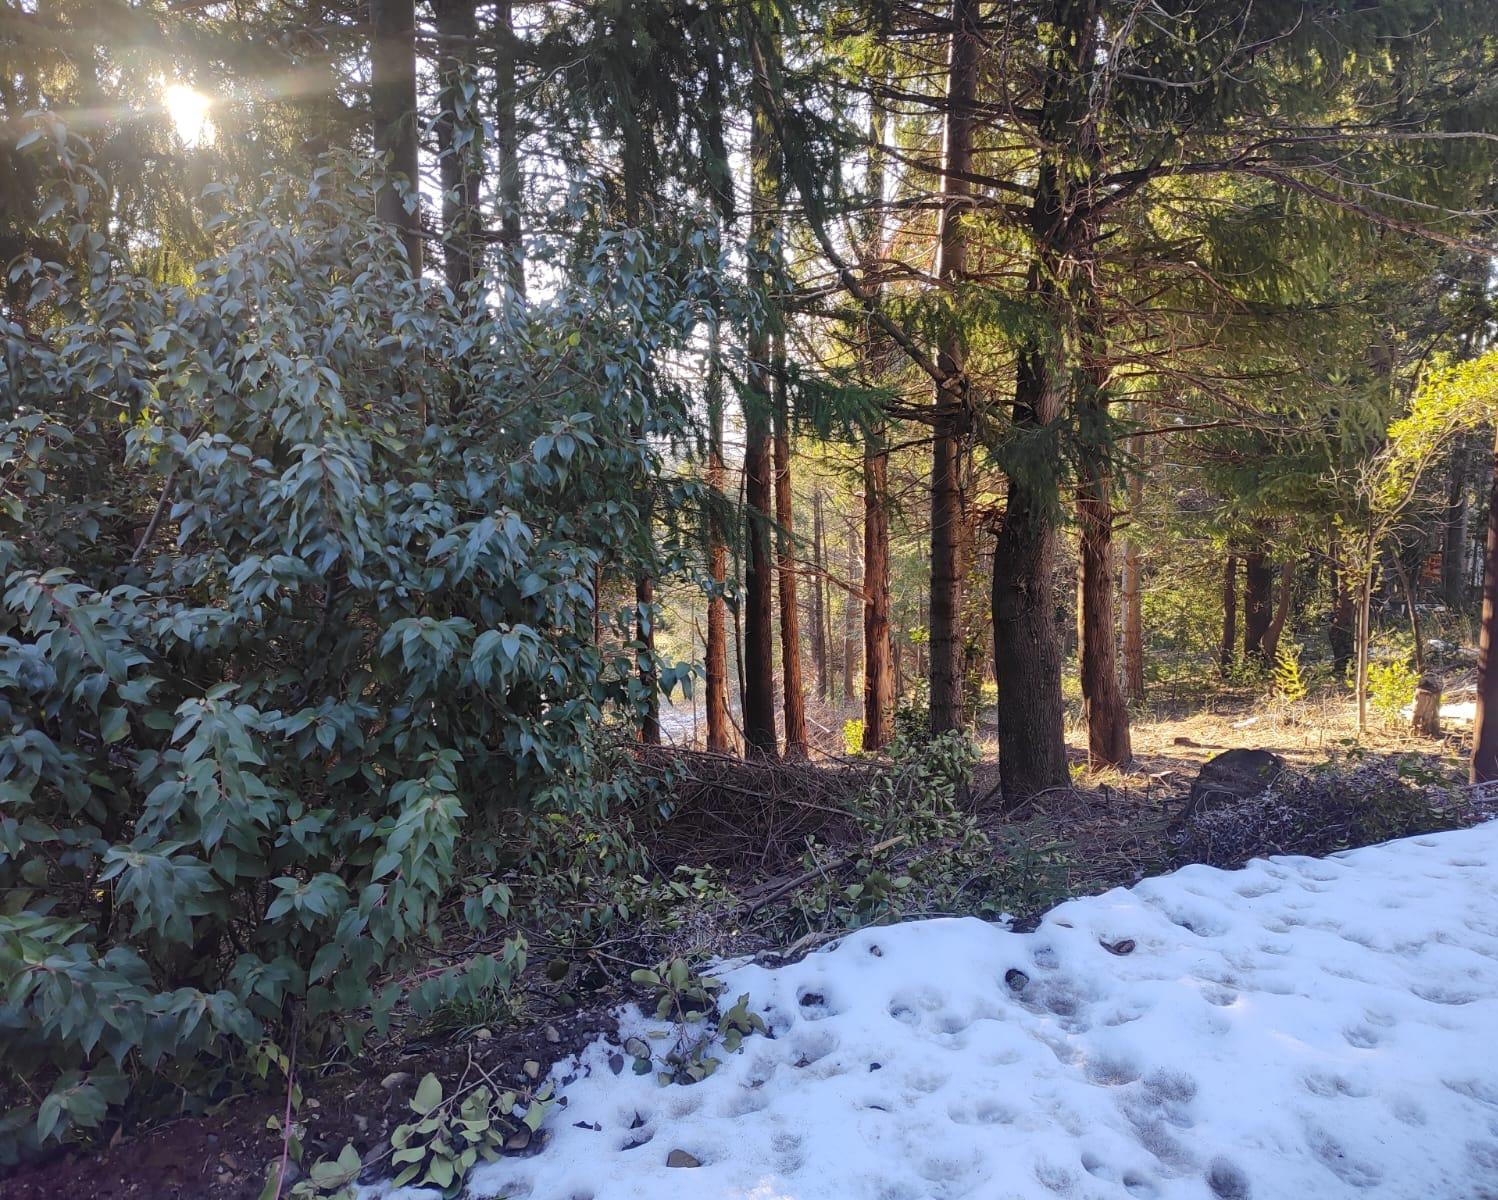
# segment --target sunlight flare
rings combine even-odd
[[[188,147],[194,147],[204,141],[211,140],[213,130],[210,117],[211,101],[205,94],[187,85],[175,83],[166,86],[162,93],[163,107],[172,122],[179,139]]]

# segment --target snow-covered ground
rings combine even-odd
[[[746,991],[775,1036],[751,1038],[701,1085],[664,1087],[619,1065],[615,1049],[599,1043],[556,1073],[575,1074],[544,1153],[477,1169],[470,1194],[546,1200],[655,1200],[666,1197],[820,1200],[1132,1198],[1473,1200],[1498,1197],[1498,822],[1464,831],[1411,839],[1323,860],[1280,857],[1231,872],[1199,867],[1056,907],[1033,933],[1019,935],[973,919],[931,920],[862,931],[780,970],[746,965],[728,972],[727,1002]],[[700,1167],[668,1167],[671,1151],[686,1151]]]

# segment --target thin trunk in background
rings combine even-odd
[[[792,483],[790,462],[791,450],[784,371],[785,363],[783,332],[777,331],[772,340],[774,404],[774,480],[777,551],[777,574],[779,591],[785,755],[787,759],[805,759],[809,749],[806,719],[797,592],[797,564],[795,555]]]
[[[1225,675],[1232,671],[1237,657],[1238,575],[1238,557],[1230,553],[1225,559],[1222,590],[1223,619],[1219,655],[1220,670]]]
[[[938,347],[937,364],[942,380],[934,399],[931,481],[930,668],[930,721],[933,734],[958,729],[963,725],[961,631],[962,445],[969,423],[962,334],[955,321],[961,303],[954,301]],[[943,136],[943,165],[936,273],[940,286],[953,291],[966,275],[967,237],[965,222],[970,204],[975,101],[981,41],[977,24],[979,0],[953,0]]]
[[[1274,665],[1278,658],[1279,642],[1291,608],[1295,565],[1293,559],[1287,559],[1280,567],[1277,593],[1272,616],[1265,630],[1261,645],[1261,655],[1266,664]]]
[[[1441,575],[1442,596],[1447,605],[1457,609],[1466,603],[1465,568],[1468,514],[1466,482],[1469,453],[1460,439],[1453,450],[1450,463],[1445,509],[1443,517]]]
[[[399,229],[413,277],[422,271],[419,201],[419,163],[414,0],[369,0],[369,16],[371,47],[371,112],[375,154],[387,160],[388,177],[376,193],[376,213],[379,219]]]
[[[1356,604],[1349,582],[1349,573],[1344,563],[1337,557],[1338,548],[1333,542],[1331,565],[1332,602],[1328,626],[1328,639],[1334,670],[1339,680],[1345,680],[1353,660],[1356,641]]]
[[[1490,481],[1480,629],[1476,711],[1474,721],[1474,741],[1470,764],[1470,782],[1475,783],[1498,781],[1498,667],[1493,658],[1495,645],[1498,641],[1498,443],[1495,443],[1490,464]]]
[[[660,745],[661,739],[659,688],[655,660],[655,636],[654,583],[649,576],[643,575],[637,578],[635,587],[636,609],[636,636],[641,648],[639,652],[639,675],[642,687],[643,711],[641,717],[639,739],[645,745]]]
[[[723,456],[724,426],[724,400],[719,330],[715,319],[709,326],[707,394],[709,437],[708,483],[712,508],[709,517],[709,569],[711,593],[708,603],[705,653],[707,749],[716,753],[731,753],[734,746],[727,695],[727,652],[725,599],[727,551],[723,517],[729,503],[724,493],[726,474]]]
[[[818,699],[825,704],[829,699],[829,682],[827,610],[827,561],[824,542],[823,496],[818,488],[813,494],[813,551],[814,585],[813,600],[814,650]]]
[[[1130,532],[1124,543],[1121,583],[1123,671],[1125,696],[1130,702],[1138,704],[1145,700],[1145,684],[1142,597],[1142,564],[1139,540],[1136,533],[1141,519],[1143,496],[1143,470],[1138,458],[1137,439],[1131,439],[1130,454],[1132,465],[1127,484]]]
[[[857,702],[856,680],[858,668],[859,624],[858,615],[862,591],[857,534],[853,523],[848,524],[846,542],[846,580],[848,587],[843,593],[844,607],[843,650],[843,705],[848,706]]]
[[[777,202],[771,123],[760,86],[753,89],[750,143],[750,201],[747,278],[750,293],[760,298],[765,309],[754,317],[746,341],[748,364],[744,398],[746,511],[745,632],[744,730],[747,753],[773,758],[778,756],[774,695],[774,581],[771,529],[773,506],[771,467],[771,316],[768,310],[768,264],[773,251],[774,213]],[[758,77],[769,78],[762,44],[756,39],[751,40],[752,69]]]
[[[1270,626],[1274,573],[1263,552],[1256,550],[1245,555],[1244,612],[1244,657],[1246,661],[1263,660],[1264,638]]]

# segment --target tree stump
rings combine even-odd
[[[1440,716],[1442,689],[1440,681],[1430,676],[1421,677],[1416,689],[1413,710],[1412,725],[1415,732],[1423,736],[1435,738],[1441,736]]]

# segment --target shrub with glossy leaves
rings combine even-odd
[[[628,233],[600,235],[548,297],[508,311],[409,276],[396,239],[371,219],[370,180],[359,165],[327,165],[299,183],[269,181],[255,203],[218,190],[220,253],[183,286],[156,285],[85,220],[97,181],[65,131],[48,126],[24,141],[57,175],[57,198],[43,216],[73,260],[13,264],[10,293],[23,299],[0,326],[0,629],[0,1055],[9,1088],[41,1096],[3,1117],[0,1156],[95,1125],[141,1081],[202,1093],[206,1077],[262,1036],[360,1039],[405,999],[418,1009],[505,984],[524,961],[523,941],[456,963],[430,954],[442,921],[502,921],[511,897],[494,872],[514,851],[501,840],[516,815],[587,793],[589,732],[606,706],[641,701],[631,610],[618,614],[613,651],[594,641],[594,582],[600,567],[624,573],[655,554],[638,498],[660,478],[660,447],[689,434],[690,404],[658,364],[687,345],[716,272],[713,240],[698,230],[665,248]]]

